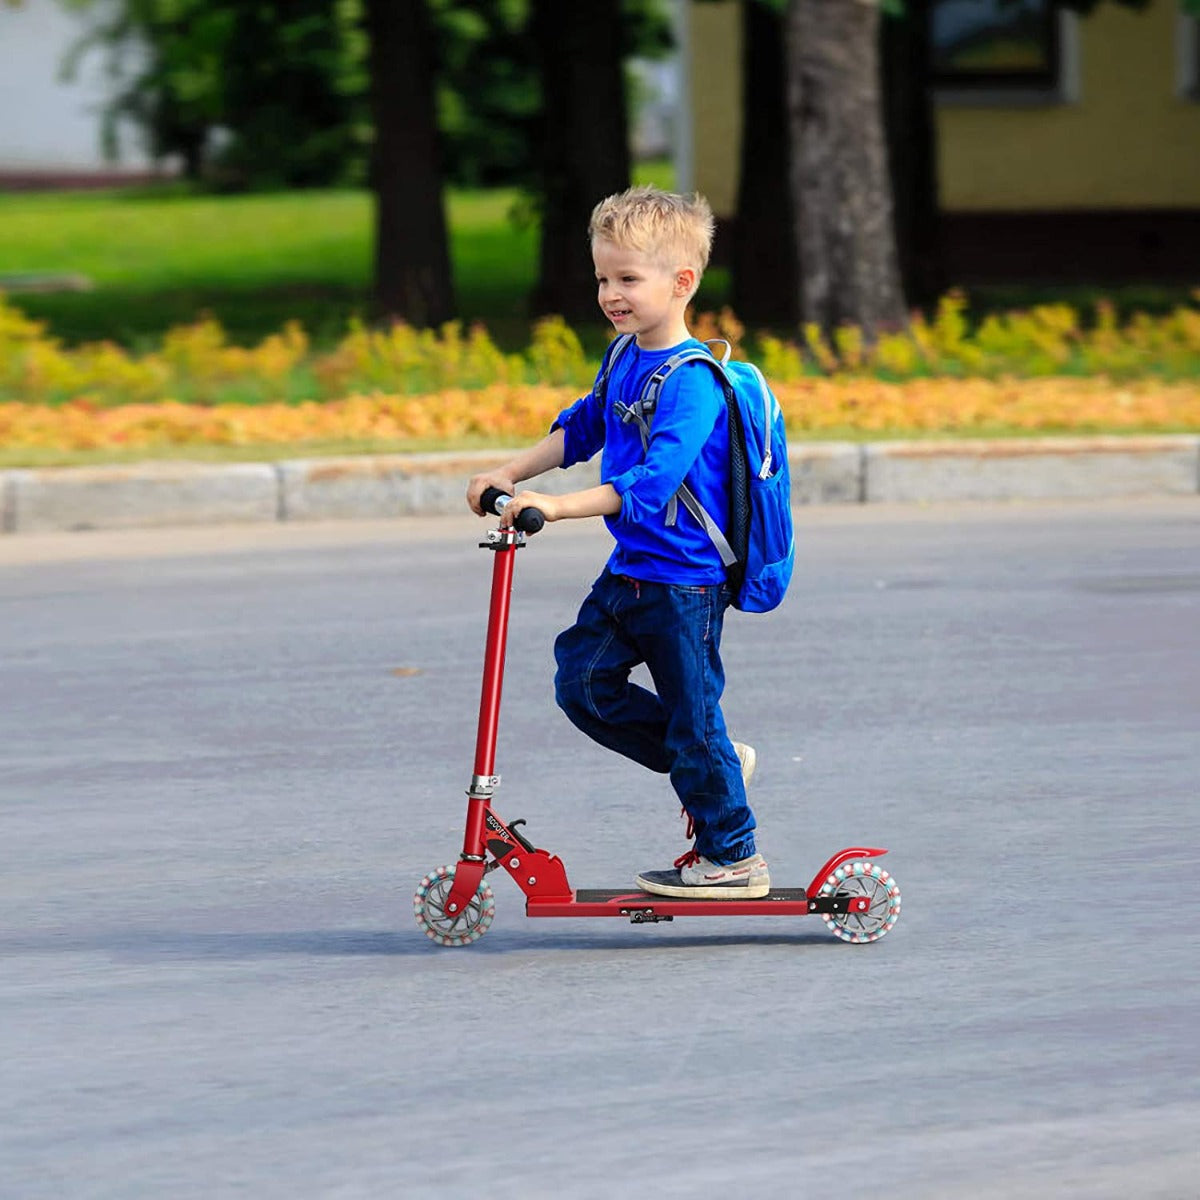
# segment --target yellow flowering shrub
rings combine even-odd
[[[585,386],[590,383],[595,371],[595,364],[590,364],[579,337],[561,317],[551,315],[535,323],[528,358],[534,378],[543,384]]]
[[[1074,308],[1064,304],[1037,305],[1028,310],[987,315],[973,331],[966,315],[967,301],[959,292],[941,298],[932,319],[915,312],[907,330],[885,334],[869,347],[856,327],[840,328],[828,339],[816,325],[805,325],[791,342],[767,334],[758,339],[756,359],[772,381],[790,381],[814,374],[867,376],[890,380],[940,376],[1002,378],[1009,376],[1029,378],[1062,375],[1103,375],[1120,380],[1151,376],[1185,378],[1200,378],[1200,308],[1181,307],[1161,318],[1138,313],[1120,327],[1113,304],[1101,300],[1089,325]]]
[[[576,374],[585,360],[577,338],[561,323],[542,322],[536,327],[529,361],[522,355],[504,353],[494,344],[483,325],[473,324],[465,333],[460,322],[449,322],[437,330],[419,330],[400,322],[383,329],[371,329],[356,321],[345,339],[333,351],[315,357],[311,366],[323,395],[338,396],[357,389],[414,392],[453,387],[479,388],[498,383],[519,383],[530,379],[530,361],[556,376]]]
[[[199,399],[206,399],[222,384],[234,381],[279,384],[304,362],[309,352],[309,339],[297,322],[289,322],[281,332],[268,336],[257,347],[247,348],[228,345],[224,328],[208,316],[191,325],[170,329],[164,337],[161,352],[146,356],[157,362],[167,371],[169,383],[186,382],[189,391]]]
[[[199,405],[170,400],[104,407],[84,396],[58,406],[14,402],[0,405],[0,444],[10,448],[69,450],[136,448],[158,451],[181,445],[275,445],[302,448],[305,442],[349,441],[364,444],[435,438],[450,442],[470,436],[509,446],[540,437],[560,410],[576,398],[577,387],[495,383],[480,389],[454,388],[428,395],[358,394],[323,402]],[[804,379],[775,385],[791,433],[798,438],[887,434],[948,435],[1199,429],[1200,389],[1193,383],[1143,380],[1116,387],[1103,379],[1077,378],[1010,379],[926,379],[897,382],[845,377]]]
[[[109,341],[67,349],[38,322],[30,321],[0,298],[0,399],[57,404],[83,396],[96,406],[121,405],[171,397],[196,403],[339,398],[355,392],[421,393],[450,388],[478,389],[497,384],[547,383],[586,386],[594,370],[576,334],[558,317],[537,322],[526,354],[507,354],[497,347],[483,326],[449,323],[437,330],[419,330],[401,323],[377,330],[355,322],[340,343],[328,351],[314,351],[304,330],[294,321],[250,348],[230,344],[223,326],[210,317],[168,330],[157,349],[136,355]]]
[[[903,434],[977,436],[1005,433],[1180,431],[1200,429],[1200,386],[1193,382],[1140,380],[1117,386],[1103,378],[1060,377],[1019,379],[1007,378],[996,380],[935,378],[892,382],[876,379],[808,379],[775,388],[791,431],[798,435]]]
[[[109,341],[70,348],[0,298],[0,444],[10,449],[84,450],[126,447],[154,451],[181,445],[301,445],[311,442],[394,443],[469,439],[511,443],[538,437],[559,410],[588,388],[597,365],[562,318],[546,318],[535,325],[524,353],[502,352],[482,326],[451,323],[436,330],[354,325],[335,347],[316,349],[296,322],[251,347],[231,345],[221,324],[208,317],[169,331],[155,349],[137,354]],[[1017,432],[1200,430],[1200,308],[1182,307],[1160,318],[1139,314],[1121,324],[1112,304],[1100,303],[1090,321],[1065,304],[990,315],[972,329],[963,296],[951,293],[928,319],[916,313],[909,328],[868,343],[857,328],[841,328],[828,337],[811,325],[789,338],[766,334],[751,338],[732,312],[692,314],[692,328],[699,338],[725,338],[735,356],[754,358],[772,383],[796,436],[977,435]]]

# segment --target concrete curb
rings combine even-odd
[[[1105,498],[1141,495],[1193,495],[1200,491],[1200,436],[1129,437],[1057,438],[932,443],[902,442],[866,446],[864,501],[869,502],[957,501],[993,501],[1013,498],[1034,499]]]
[[[0,470],[0,533],[15,533],[427,515],[460,512],[468,476],[503,458],[503,450],[463,453],[356,457],[222,465],[173,462],[104,467]],[[1200,495],[1200,435],[1138,437],[1051,438],[875,443],[800,443],[789,448],[796,505]],[[599,480],[596,462],[543,475],[529,484],[541,491],[561,492],[594,485]]]
[[[72,530],[136,528],[278,520],[278,487],[276,470],[269,464],[239,464],[211,465],[173,462],[82,468],[56,468],[4,471],[4,512],[0,527],[14,533]]]

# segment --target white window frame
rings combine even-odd
[[[1176,70],[1175,93],[1178,99],[1191,102],[1200,101],[1200,19],[1186,14],[1180,8],[1176,20],[1175,48]]]

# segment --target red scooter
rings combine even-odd
[[[413,898],[416,921],[430,939],[443,946],[461,946],[477,941],[491,927],[495,909],[493,892],[484,878],[499,867],[505,869],[525,895],[527,917],[623,917],[635,924],[671,921],[678,916],[794,916],[820,914],[831,932],[846,942],[874,942],[891,930],[899,916],[902,898],[895,880],[870,859],[886,853],[886,849],[859,847],[843,849],[829,858],[806,888],[779,888],[756,900],[695,900],[663,897],[628,887],[620,889],[573,889],[558,856],[534,846],[520,831],[524,819],[505,823],[492,808],[492,798],[500,780],[494,769],[515,551],[544,525],[543,514],[529,507],[518,514],[514,527],[491,530],[480,547],[494,552],[489,617],[474,767],[469,790],[463,846],[457,865],[437,867],[422,879]],[[499,514],[510,498],[491,487],[480,497],[484,510]]]

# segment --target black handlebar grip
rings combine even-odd
[[[530,507],[522,510],[518,515],[514,523],[517,529],[529,535],[538,533],[543,527],[546,519],[540,509]]]
[[[513,524],[517,530],[531,535],[537,533],[544,527],[545,519],[541,511],[535,508],[525,508],[518,514]],[[480,504],[484,511],[499,515],[501,509],[511,498],[496,487],[487,487],[480,497]]]

